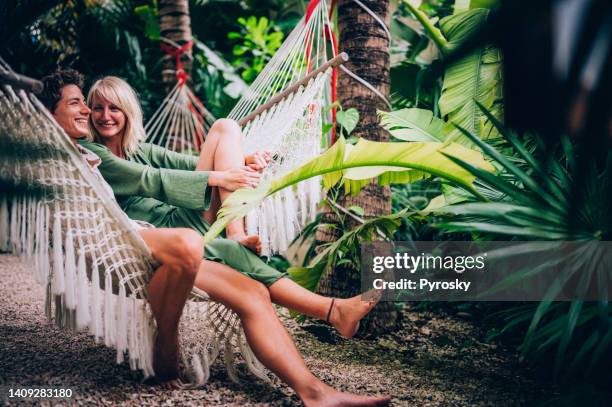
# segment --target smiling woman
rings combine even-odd
[[[121,79],[110,76],[96,82],[92,87],[88,95],[88,99],[92,108],[91,127],[92,134],[105,145],[118,157],[123,158],[134,153],[138,149],[138,144],[146,138],[145,131],[142,125],[143,121],[143,114],[135,91],[130,87],[120,85]]]

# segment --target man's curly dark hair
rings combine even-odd
[[[38,96],[41,102],[52,112],[54,112],[61,97],[62,88],[68,85],[75,85],[81,89],[83,89],[84,83],[84,76],[76,70],[70,69],[59,69],[52,73],[42,78],[42,81],[44,85],[44,91]]]

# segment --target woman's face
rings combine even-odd
[[[92,122],[99,135],[104,138],[111,138],[118,135],[122,135],[126,124],[126,114],[113,103],[99,97],[94,97],[92,105]]]

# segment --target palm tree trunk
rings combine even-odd
[[[349,54],[350,60],[346,65],[348,69],[370,83],[381,93],[387,97],[389,93],[390,83],[390,61],[388,36],[379,23],[369,14],[352,0],[338,0],[339,49]],[[386,103],[372,91],[340,69],[338,85],[338,99],[345,110],[352,107],[360,112],[360,121],[351,135],[377,141],[389,141],[389,135],[378,123],[377,110],[388,110]],[[344,196],[337,202],[344,207],[355,205],[363,208],[366,219],[391,212],[391,193],[389,187],[381,187],[371,183],[363,189],[357,197]],[[331,296],[347,297],[356,294],[361,290],[359,271],[342,266],[336,268],[322,277],[319,287],[319,293]],[[373,310],[363,329],[369,334],[385,332],[395,327],[398,319],[398,313],[393,303],[381,303]],[[388,25],[389,15],[389,0],[363,0],[361,1]],[[338,238],[328,230],[320,233],[317,238],[322,241],[331,241]],[[328,213],[324,222],[333,221]],[[350,228],[356,225],[348,223]]]
[[[160,21],[160,33],[162,38],[165,38],[181,46],[192,40],[191,23],[189,11],[189,0],[159,0],[158,7],[158,13]],[[174,87],[177,80],[176,75],[176,57],[166,54],[163,60],[163,67],[162,79],[168,92]],[[190,49],[181,55],[181,61],[183,69],[189,78],[192,64],[192,54]]]

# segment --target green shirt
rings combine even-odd
[[[119,204],[130,218],[146,221],[158,227],[178,227],[169,219],[176,216],[175,211],[179,208],[201,212],[209,208],[211,200],[211,189],[208,185],[209,171],[195,171],[198,160],[195,156],[177,153],[149,143],[141,143],[137,151],[126,160],[116,157],[106,146],[80,139],[79,144],[98,155],[102,162],[98,168],[111,187]]]
[[[204,235],[211,226],[203,219],[202,212],[210,207],[212,190],[208,185],[209,172],[195,170],[199,158],[170,151],[158,146],[146,143],[141,143],[136,153],[125,160],[116,156],[105,146],[79,139],[80,144],[100,157],[101,163],[98,168],[105,179],[111,187],[120,206],[129,218],[148,222],[154,226],[171,228],[182,227],[190,228]],[[220,262],[268,286],[287,275],[276,270],[264,262],[252,252],[234,240],[218,238],[206,245],[204,254],[206,259]]]

